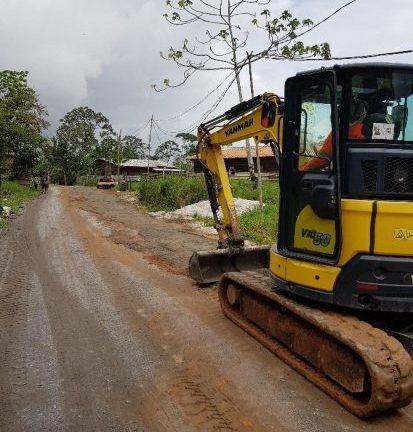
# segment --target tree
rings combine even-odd
[[[143,143],[142,139],[132,135],[127,135],[122,138],[121,143],[121,160],[136,159],[142,159],[146,157],[145,152],[146,144]]]
[[[47,112],[45,107],[40,104],[37,93],[27,83],[28,71],[15,71],[5,70],[0,72],[0,167],[4,167],[7,159],[11,158],[13,161],[13,170],[16,175],[28,172],[32,169],[41,153],[41,148],[44,144],[46,140],[42,135],[42,131],[47,128],[49,124],[46,120]]]
[[[179,49],[171,47],[165,55],[162,51],[160,57],[174,62],[178,67],[183,69],[183,81],[173,85],[168,78],[164,79],[165,88],[178,86],[184,83],[195,73],[201,71],[219,71],[230,70],[234,72],[240,103],[243,99],[240,76],[240,72],[249,62],[253,63],[264,58],[295,60],[305,58],[319,56],[326,58],[330,58],[330,48],[328,43],[306,45],[298,39],[302,34],[307,33],[317,26],[309,19],[298,20],[287,9],[279,17],[272,19],[270,9],[260,9],[271,3],[271,0],[223,0],[217,3],[210,0],[165,0],[170,12],[163,15],[169,23],[176,26],[192,25],[204,30],[205,35],[204,39],[196,37],[196,44],[191,43],[186,37]],[[253,28],[265,31],[267,38],[262,38],[263,44],[257,53],[247,52],[250,31],[246,30],[248,25]],[[253,175],[253,165],[249,143],[247,141],[247,151],[250,170]]]
[[[116,158],[117,148],[116,135],[109,121],[102,113],[93,111],[90,107],[79,107],[73,109],[60,120],[61,123],[57,130],[54,145],[53,157],[55,168],[63,173],[66,180],[70,177],[72,183],[74,178],[75,179],[77,175],[93,173],[95,160],[101,158],[112,160]]]
[[[175,161],[180,154],[180,151],[179,146],[175,141],[171,140],[167,140],[158,146],[153,156],[153,159],[157,160],[161,160],[170,163]]]
[[[180,154],[175,161],[175,165],[179,168],[183,170],[190,170],[190,164],[187,159],[188,157],[196,154],[197,147],[196,145],[198,140],[196,135],[189,133],[177,133],[176,138],[180,139],[181,143],[180,150]]]
[[[72,153],[70,148],[67,142],[63,140],[58,140],[55,136],[52,139],[52,147],[47,157],[49,164],[49,173],[54,181],[60,183],[67,185],[75,183],[77,175],[80,173],[81,165],[78,157]]]
[[[183,157],[191,156],[192,155],[196,154],[196,144],[198,140],[197,136],[190,133],[178,133],[175,138],[180,138],[182,141],[181,152]]]

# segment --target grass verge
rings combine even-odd
[[[241,234],[246,239],[258,244],[272,244],[277,241],[278,218],[279,188],[278,182],[274,181],[264,181],[262,187],[264,207],[262,211],[257,207],[238,216]],[[253,200],[258,200],[258,191],[252,188],[250,180],[232,180],[231,184],[234,197]],[[194,219],[202,223],[207,226],[214,226],[214,221],[212,217],[195,217]]]
[[[169,174],[164,177],[142,177],[138,184],[138,193],[140,202],[144,204],[150,211],[171,211],[199,201],[207,199],[207,194],[204,180],[202,176],[194,176],[188,177],[180,175]]]
[[[40,190],[36,190],[31,186],[23,186],[14,181],[6,181],[2,181],[0,189],[0,205],[10,207],[13,213],[18,214],[21,206],[26,202],[35,198],[40,195]],[[4,228],[8,223],[7,219],[0,218],[0,229]]]
[[[140,202],[151,211],[171,211],[196,202],[207,199],[206,187],[203,175],[187,177],[187,176],[170,174],[163,177],[144,177],[136,184]],[[262,188],[264,207],[262,211],[257,207],[238,216],[241,234],[247,239],[258,244],[273,244],[277,238],[279,191],[278,181],[263,181]],[[232,192],[234,197],[252,200],[258,200],[258,192],[249,180],[241,179],[231,179]],[[213,217],[195,217],[193,218],[207,226],[214,226]]]

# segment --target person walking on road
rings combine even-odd
[[[41,177],[41,179],[42,193],[46,193],[48,189],[49,185],[49,176],[47,172],[48,171],[44,171]]]
[[[38,190],[39,179],[37,175],[35,173],[33,176],[33,185],[36,191]]]

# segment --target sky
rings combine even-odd
[[[196,126],[225,88],[225,84],[198,106],[185,112],[204,98],[227,76],[228,72],[198,72],[182,86],[157,93],[150,86],[156,83],[161,87],[164,77],[178,83],[183,73],[174,64],[160,58],[160,51],[167,51],[170,46],[179,47],[184,39],[203,38],[206,28],[198,24],[190,26],[170,26],[162,16],[168,9],[163,0],[0,0],[0,69],[29,70],[29,83],[38,93],[41,101],[47,108],[51,125],[46,134],[53,135],[62,117],[75,107],[86,106],[103,113],[117,131],[121,130],[123,134],[135,134],[145,141],[149,140],[149,120],[153,114],[157,126],[152,131],[153,148],[181,131],[196,133]],[[307,35],[303,41],[309,44],[329,42],[333,56],[359,55],[413,49],[413,27],[411,23],[413,4],[412,0],[359,0]],[[267,91],[283,95],[285,80],[299,71],[333,65],[344,61],[300,62],[265,60],[253,65],[255,94]],[[344,4],[346,0],[272,0],[270,8],[273,18],[287,8],[298,18],[310,18],[316,23]],[[211,116],[218,115],[238,102],[234,85]],[[265,42],[265,35],[252,29],[247,50],[258,52]],[[413,63],[413,54],[384,57],[381,61]],[[249,81],[246,74],[241,74],[244,96],[249,97]]]

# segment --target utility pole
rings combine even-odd
[[[256,145],[256,158],[257,166],[258,182],[257,186],[258,190],[259,202],[261,211],[263,208],[262,185],[261,167],[260,162],[259,146],[259,142],[257,140]],[[250,53],[247,52],[248,60],[249,74],[250,80],[251,98],[255,97],[254,96],[254,91],[252,73],[251,60],[252,52]]]
[[[121,130],[119,131],[117,142],[117,172],[118,190],[120,187],[120,157],[121,139]]]
[[[150,168],[150,164],[151,140],[152,133],[153,121],[153,113],[150,122],[149,142],[148,145],[148,153],[147,170],[147,174],[149,174]]]

